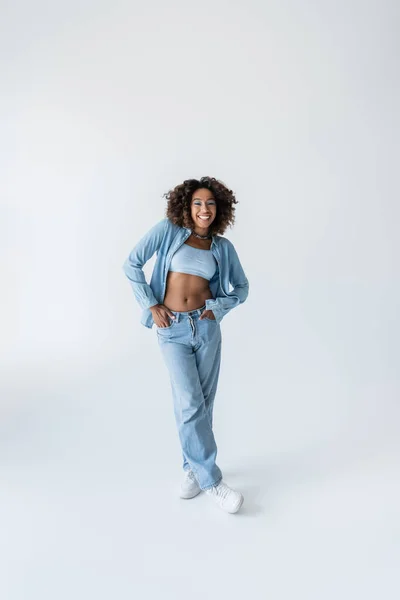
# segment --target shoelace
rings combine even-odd
[[[186,473],[186,479],[189,479],[193,481],[196,481],[194,474],[191,470],[188,470]]]
[[[213,494],[224,500],[229,494],[231,490],[225,485],[220,483],[217,486],[213,486],[211,489]]]

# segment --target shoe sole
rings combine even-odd
[[[185,495],[181,493],[180,496],[180,498],[185,499],[191,499],[197,496],[202,490],[200,489],[194,493],[190,495]]]

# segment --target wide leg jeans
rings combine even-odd
[[[205,310],[205,306],[198,309],[185,312],[171,311],[175,316],[175,320],[171,318],[169,327],[157,327],[157,336],[162,355],[169,372],[175,417],[183,455],[183,470],[192,469],[201,488],[206,489],[218,483],[222,478],[222,473],[216,463],[217,449],[213,431],[213,408],[220,370],[221,352],[221,326],[214,320],[206,318],[199,320],[200,315]]]

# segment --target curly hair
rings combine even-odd
[[[194,225],[191,215],[191,202],[193,193],[198,189],[203,188],[210,190],[212,192],[216,202],[216,217],[210,226],[209,231],[212,235],[223,234],[228,226],[232,227],[235,221],[235,207],[234,205],[238,203],[233,192],[229,189],[220,181],[212,177],[203,177],[199,180],[195,179],[189,179],[178,185],[173,189],[163,194],[168,200],[166,211],[166,217],[173,223],[181,227],[187,227],[193,229]]]

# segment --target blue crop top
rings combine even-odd
[[[183,243],[177,251],[173,255],[170,266],[169,271],[178,272],[196,275],[204,278],[210,280],[215,273],[217,268],[217,264],[211,250],[205,250],[193,247],[185,243]]]

